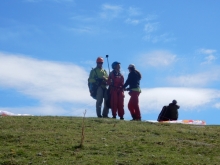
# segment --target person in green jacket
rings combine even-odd
[[[102,57],[98,57],[96,61],[97,65],[96,68],[92,69],[90,73],[88,81],[89,83],[94,85],[98,87],[94,89],[97,91],[95,91],[96,95],[95,97],[96,101],[96,109],[97,117],[102,118],[100,117],[108,118],[109,109],[106,105],[106,101],[108,97],[107,94],[107,85],[108,75],[105,69],[102,68],[102,67],[104,60]],[[101,111],[103,101],[104,98],[104,105],[102,113]]]

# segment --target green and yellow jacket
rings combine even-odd
[[[100,87],[104,87],[103,88],[107,86],[106,84],[107,78],[108,80],[108,75],[105,69],[101,68],[103,69],[101,69],[97,67],[93,69],[92,69],[89,76],[88,82],[91,83],[96,83],[100,85],[102,86]]]

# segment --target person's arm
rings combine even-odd
[[[123,89],[124,82],[124,78],[122,74],[121,76],[121,86]]]
[[[113,82],[112,77],[112,72],[111,72],[108,78],[107,83],[108,85],[112,85],[112,80]]]
[[[108,74],[105,69],[102,77],[102,83],[105,85],[109,84],[108,83]]]
[[[126,88],[129,84],[130,86],[131,78],[131,74],[129,73],[128,77],[124,85],[123,84],[123,88]]]
[[[95,73],[94,69],[92,70],[91,70],[88,81],[89,83],[93,83],[96,82],[95,77]]]

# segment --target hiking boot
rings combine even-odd
[[[132,121],[135,120],[135,115],[132,115]]]
[[[102,115],[99,115],[98,118],[102,118]]]
[[[116,116],[111,117],[114,119],[116,119]]]
[[[103,116],[103,118],[110,118],[107,116]]]
[[[122,117],[120,117],[120,120],[124,120],[124,118]]]

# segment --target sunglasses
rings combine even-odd
[[[103,62],[97,62],[97,64],[103,64]]]

